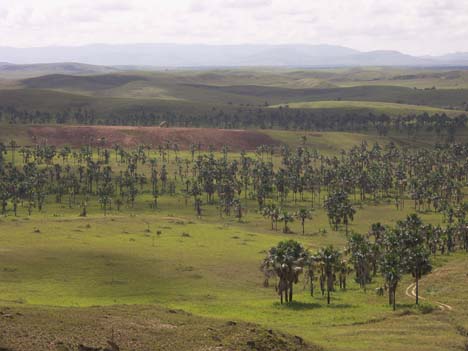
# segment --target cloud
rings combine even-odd
[[[94,6],[94,9],[100,11],[116,12],[123,11],[130,11],[132,8],[128,2],[120,1],[99,1],[101,2],[97,2]]]
[[[272,0],[225,0],[227,1],[223,1],[224,7],[229,8],[245,9],[258,8],[267,7],[272,5]]]
[[[317,44],[321,43],[338,44],[362,50],[393,49],[415,54],[428,54],[468,50],[468,2],[456,0],[349,0],[308,1],[300,0],[176,0],[40,0],[15,0],[14,2],[0,1],[0,31],[2,35],[2,45],[23,46],[82,44],[97,42],[119,43],[130,42],[162,42],[234,44],[241,43],[302,43]]]
[[[206,10],[207,8],[206,3],[203,1],[197,0],[199,1],[191,1],[189,5],[189,12],[201,12]]]

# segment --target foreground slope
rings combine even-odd
[[[207,351],[252,350],[275,351],[320,351],[320,347],[308,344],[300,338],[260,327],[254,324],[197,317],[180,310],[170,310],[154,306],[113,306],[115,307],[65,308],[0,308],[0,350],[9,351],[54,350],[60,351],[85,350],[101,350],[107,347],[111,351],[118,350],[111,345],[117,345],[120,350],[158,350],[171,351],[190,350]]]

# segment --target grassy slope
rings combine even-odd
[[[191,205],[185,206],[183,198],[164,196],[160,198],[160,211],[154,212],[149,210],[150,197],[141,195],[134,210],[129,209],[104,217],[95,202],[91,202],[89,218],[77,218],[78,209],[49,203],[44,213],[26,217],[24,208],[18,218],[8,217],[0,219],[0,304],[14,307],[23,306],[55,306],[70,307],[99,305],[104,306],[132,304],[145,305],[162,305],[172,308],[180,308],[201,316],[253,322],[297,335],[333,350],[407,350],[458,350],[465,340],[456,327],[466,322],[465,308],[461,303],[458,318],[453,320],[451,312],[434,312],[423,316],[412,308],[412,300],[404,295],[405,288],[410,282],[409,277],[402,283],[398,292],[399,312],[393,313],[386,304],[386,297],[376,297],[372,289],[381,284],[379,279],[364,293],[351,281],[348,291],[334,293],[332,306],[328,307],[322,296],[310,297],[300,284],[296,286],[296,302],[292,307],[280,306],[272,288],[262,288],[262,277],[258,267],[266,249],[285,238],[296,238],[312,250],[326,244],[342,247],[346,241],[343,233],[330,231],[324,210],[315,210],[313,222],[306,224],[307,235],[285,235],[268,230],[270,223],[251,210],[247,215],[245,222],[239,223],[229,218],[219,219],[215,207],[207,207],[203,220],[196,219]],[[412,210],[410,203],[404,212],[397,212],[392,205],[384,203],[377,205],[370,203],[359,210],[351,229],[364,233],[372,222],[391,223],[403,217]],[[366,136],[345,133],[328,133],[326,137],[335,142],[329,150],[319,146],[322,151],[334,153],[340,141],[345,147]],[[301,139],[293,132],[282,132],[281,137],[294,142]],[[440,222],[440,215],[422,214],[425,221]],[[444,290],[435,292],[430,296],[443,302]],[[467,287],[464,281],[456,283],[457,295]],[[293,231],[301,232],[298,222],[292,224]],[[467,259],[463,257],[448,259],[449,263]],[[329,230],[327,235],[316,234],[322,228]],[[159,237],[155,234],[159,229],[162,233]],[[252,202],[248,208],[256,208]]]
[[[273,290],[261,287],[262,278],[257,268],[265,250],[286,236],[268,231],[268,223],[254,214],[250,214],[248,223],[240,224],[226,220],[216,221],[215,209],[204,221],[195,220],[191,208],[185,208],[182,204],[166,199],[160,206],[166,209],[156,215],[145,213],[145,205],[134,210],[135,216],[124,214],[105,218],[98,213],[86,219],[77,219],[75,211],[54,219],[53,214],[68,211],[51,208],[46,215],[37,215],[29,220],[8,218],[2,221],[0,267],[2,286],[0,297],[3,304],[14,306],[20,304],[68,306],[82,306],[128,304],[160,304],[174,308],[180,308],[203,316],[250,321],[299,335],[333,349],[345,350],[366,349],[367,336],[360,326],[372,323],[373,328],[384,330],[387,324],[394,324],[401,328],[415,319],[425,322],[434,337],[444,339],[453,338],[455,345],[459,345],[456,331],[450,324],[438,320],[445,317],[441,311],[423,318],[419,314],[406,316],[392,313],[385,303],[386,299],[376,297],[372,289],[380,283],[374,283],[366,294],[352,282],[347,293],[338,292],[334,294],[332,306],[328,307],[321,296],[311,297],[297,285],[297,302],[293,307],[278,306]],[[405,214],[394,211],[392,206],[368,207],[358,212],[354,229],[363,232],[376,217],[386,224],[400,218]],[[331,243],[341,247],[345,241],[343,234],[331,232],[327,235],[293,236],[312,248]],[[425,350],[433,341],[425,335],[416,335],[419,331],[414,327],[405,343],[413,345],[413,350]],[[383,351],[399,349],[399,333],[388,332],[380,347]],[[308,225],[308,233],[314,233],[320,228],[328,228],[323,211],[318,211],[312,224]],[[410,303],[411,299],[403,298],[403,285],[398,297],[400,303]],[[352,339],[340,336],[345,332],[354,335]],[[440,220],[435,217],[425,216],[425,220]],[[154,234],[158,230],[163,231],[159,238]],[[292,230],[300,231],[296,222]],[[191,237],[182,237],[183,232],[189,233]]]
[[[305,344],[301,339],[273,331],[269,331],[252,324],[231,321],[227,322],[215,319],[201,318],[179,310],[169,310],[153,306],[133,306],[129,308],[125,306],[78,308],[34,308],[28,307],[0,308],[1,315],[6,316],[0,319],[0,349],[17,351],[46,350],[73,351],[80,344],[90,347],[107,347],[107,340],[112,340],[123,350],[163,350],[168,351],[191,350],[216,350],[220,351],[237,350],[243,351],[251,350],[251,345],[264,350],[279,351],[287,350],[296,351],[319,351],[319,347]]]
[[[393,313],[386,304],[386,297],[376,297],[372,289],[379,285],[378,281],[371,285],[367,294],[351,282],[348,291],[335,293],[330,308],[322,296],[312,297],[298,285],[296,289],[296,302],[292,307],[280,306],[273,290],[261,287],[262,278],[258,268],[265,249],[285,238],[296,238],[312,249],[331,243],[340,248],[346,241],[343,233],[314,234],[321,228],[328,228],[326,216],[322,210],[315,212],[314,219],[307,227],[308,236],[282,235],[268,230],[269,223],[254,213],[249,213],[246,224],[226,219],[217,221],[215,208],[209,209],[205,220],[195,220],[191,206],[186,207],[178,200],[166,197],[161,199],[161,211],[156,214],[150,213],[140,196],[139,205],[132,211],[105,217],[96,209],[88,219],[76,218],[76,210],[61,209],[49,203],[47,213],[26,218],[16,219],[10,217],[2,220],[0,239],[0,280],[2,284],[0,299],[2,303],[11,306],[25,305],[83,306],[125,304],[156,304],[185,310],[203,316],[250,321],[297,335],[335,350],[355,350],[374,349],[376,344],[370,344],[362,326],[371,326],[374,332],[387,332],[377,345],[382,350],[400,350],[405,345],[411,345],[413,350],[426,350],[436,337],[443,345],[431,349],[438,350],[456,349],[462,341],[455,328],[442,311],[423,316],[417,313],[401,314],[402,309],[410,308],[412,300],[404,296],[404,283],[398,292],[399,312]],[[358,211],[352,230],[363,232],[378,218],[381,222],[390,223],[406,214],[395,211],[393,206],[383,204],[379,206],[368,206]],[[411,325],[417,321],[433,329],[430,336]],[[439,216],[423,215],[424,221],[440,221]],[[299,233],[299,226],[296,222],[291,228]],[[402,338],[398,331],[405,329],[406,337]],[[163,233],[159,237],[155,234],[158,229]],[[433,296],[439,298],[443,297],[436,292]],[[182,232],[189,233],[189,237],[182,236]]]
[[[81,108],[93,110],[102,115],[115,112],[124,114],[143,109],[154,112],[204,112],[218,105],[214,104],[209,106],[203,103],[178,101],[174,99],[168,99],[146,98],[136,99],[121,97],[99,97],[61,91],[36,89],[8,89],[4,90],[0,90],[0,105],[7,106],[15,106],[20,110],[60,112],[70,109],[76,109]]]
[[[386,114],[392,116],[415,114],[426,112],[429,114],[444,113],[450,116],[455,116],[464,113],[464,111],[457,110],[453,110],[416,105],[369,101],[316,101],[314,102],[297,102],[288,104],[288,108],[307,109],[342,109],[350,112],[366,110],[375,114]]]
[[[245,70],[180,71],[160,72],[128,72],[89,76],[53,75],[33,78],[20,81],[0,81],[0,105],[10,105],[33,110],[60,111],[67,107],[86,107],[103,114],[113,112],[126,113],[143,109],[154,112],[169,111],[183,112],[200,111],[209,111],[213,106],[228,110],[244,105],[263,106],[266,101],[271,105],[305,102],[334,101],[340,100],[352,101],[353,108],[361,107],[360,101],[368,101],[367,105],[379,102],[415,105],[400,111],[434,111],[430,108],[443,108],[466,109],[467,93],[464,81],[468,86],[468,73],[464,71],[434,71],[394,69],[369,69],[313,70]],[[439,87],[443,83],[444,89],[435,90],[413,89],[413,87],[428,88],[435,86]],[[373,105],[373,109],[385,107]],[[387,110],[394,106],[385,105]],[[336,110],[343,110],[341,106]]]
[[[370,145],[377,143],[384,145],[392,142],[401,147],[430,147],[437,143],[442,143],[445,141],[444,136],[438,137],[431,133],[421,132],[410,136],[399,133],[391,133],[386,136],[380,136],[375,133],[370,133],[366,134],[361,132],[327,132],[268,130],[262,130],[262,132],[276,139],[293,147],[303,146],[302,136],[306,136],[306,146],[312,149],[315,149],[326,155],[338,155],[342,149],[349,149],[364,142]],[[459,142],[468,142],[468,130],[459,130],[455,138]]]
[[[436,87],[440,89],[453,89],[468,88],[468,71],[461,69],[430,69],[408,68],[376,67],[357,67],[355,68],[323,69],[295,69],[273,68],[247,68],[203,70],[137,71],[130,72],[130,74],[138,74],[155,81],[162,85],[175,83],[204,84],[219,86],[242,85],[256,85],[276,87],[301,88],[306,88],[371,85],[383,85],[402,86],[412,88],[416,87],[422,89]],[[18,79],[58,73],[73,74],[73,70],[50,69],[36,70],[19,72],[15,75],[9,75],[4,72],[0,72],[0,77],[10,79]],[[90,70],[79,70],[74,74],[85,75],[104,73],[113,73],[107,68],[99,72],[102,67],[91,67]],[[126,72],[118,72],[120,76]]]

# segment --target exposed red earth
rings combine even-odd
[[[119,126],[35,126],[27,128],[30,139],[39,142],[46,142],[51,145],[60,146],[66,145],[77,147],[90,143],[96,145],[101,143],[108,148],[116,144],[128,147],[133,147],[140,144],[144,144],[156,146],[168,142],[177,143],[180,149],[188,149],[191,144],[201,143],[203,149],[213,146],[216,150],[225,145],[232,150],[251,150],[261,145],[276,145],[280,143],[268,135],[257,131],[202,128],[174,128]]]

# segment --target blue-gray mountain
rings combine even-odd
[[[0,47],[0,62],[20,64],[76,62],[92,65],[119,66],[131,66],[126,68],[134,68],[140,66],[167,67],[221,67],[254,66],[329,67],[354,66],[468,66],[468,53],[457,53],[440,56],[431,56],[419,57],[388,50],[362,52],[345,47],[328,45],[236,45],[160,44],[124,44],[120,45],[94,44],[90,45],[71,47],[47,47],[25,48]],[[0,70],[15,69],[12,65],[0,64]],[[93,72],[97,67],[79,67]],[[68,71],[69,67],[62,67],[58,71]]]

